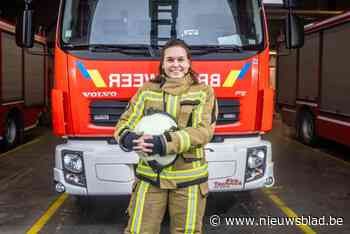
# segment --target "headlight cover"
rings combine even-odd
[[[252,169],[261,167],[264,163],[266,152],[263,150],[259,149],[257,150],[253,150],[251,154],[248,155],[248,168]]]
[[[247,151],[246,175],[245,178],[246,182],[249,182],[260,178],[264,176],[266,166],[266,162],[267,150],[266,146],[259,146],[261,147],[248,148]]]
[[[83,171],[83,160],[81,156],[77,154],[67,153],[63,155],[63,167],[67,170],[74,173],[82,173]]]
[[[86,180],[85,176],[84,167],[83,152],[79,151],[62,150],[62,162],[65,181],[70,184],[77,185],[77,186],[86,187]]]

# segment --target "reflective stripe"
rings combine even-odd
[[[147,177],[156,178],[157,176],[157,175],[152,169],[148,170],[147,168],[147,170],[143,168],[137,168],[136,171],[136,173]]]
[[[165,97],[166,105],[166,109],[164,110],[168,113],[170,113],[170,95],[166,93],[164,93]]]
[[[162,101],[162,93],[150,91],[145,91],[138,95],[132,114],[129,117],[125,124],[122,125],[119,129],[121,130],[125,128],[126,127],[132,129],[133,129],[138,122],[141,118],[143,114],[144,107],[144,103],[146,100],[157,101]]]
[[[151,177],[156,178],[157,176],[157,175],[149,166],[145,166],[140,164],[139,163],[136,169],[136,173],[139,174],[149,177]]]
[[[203,106],[204,105],[202,101],[201,103],[194,111],[194,115],[193,113],[192,119],[193,127],[198,128],[200,123],[202,122]],[[204,156],[203,153],[203,149],[202,147],[200,148],[196,148],[195,150],[195,154],[197,158],[202,158]],[[201,93],[201,96],[202,98],[206,96],[205,93],[203,96]],[[197,165],[200,164],[199,162],[195,164]]]
[[[193,123],[193,126],[191,126],[197,128],[199,124],[198,118],[199,119],[198,113],[198,109],[197,107],[194,111],[192,123]]]
[[[147,182],[140,181],[140,186],[137,192],[136,201],[136,203],[133,211],[132,216],[131,233],[140,233],[140,230],[142,221],[142,217],[145,200],[146,194],[149,188],[150,184],[146,183]]]
[[[200,104],[202,105],[199,105],[198,110],[198,119],[197,128],[202,121],[203,121],[202,116],[203,118],[203,114],[204,104]]]
[[[121,126],[121,130],[122,129],[126,127],[132,129],[132,126],[136,119],[140,118],[140,117],[143,112],[144,107],[144,103],[145,93],[141,93],[137,98],[136,102],[135,103],[135,107],[134,105],[133,111],[124,125]]]
[[[174,99],[174,101],[171,114],[176,120],[177,114],[177,109],[179,98],[179,96],[175,96]]]
[[[166,112],[168,113],[176,119],[177,110],[177,106],[179,97],[177,96],[173,96],[169,94],[167,94],[167,99]]]
[[[197,157],[198,158],[203,158],[204,154],[203,153],[203,148],[196,148],[195,150],[195,154]]]
[[[160,176],[161,179],[174,180],[177,182],[181,181],[182,182],[190,181],[194,179],[202,177],[206,177],[208,174],[208,169],[207,171],[208,166],[209,165],[205,164],[204,165],[190,169],[186,170],[179,170],[171,171],[166,168],[161,171]],[[148,166],[140,165],[140,163],[137,167],[136,172],[141,175],[152,178],[157,178],[157,173],[156,173]]]
[[[163,171],[169,174],[173,174],[185,176],[190,176],[194,174],[195,173],[201,172],[206,170],[208,167],[208,165],[206,164],[202,165],[201,167],[189,169],[184,170],[170,171],[169,171],[165,169]]]
[[[198,108],[197,122],[196,125],[197,123],[196,127],[199,127],[199,124],[202,123],[203,119],[202,116],[203,118],[203,112],[204,106],[202,105],[201,104]],[[199,147],[196,151],[196,154],[197,158],[202,158],[204,156],[203,147],[200,148]]]
[[[179,139],[179,149],[180,147],[179,153],[182,153],[183,152],[185,141],[184,143],[185,139],[184,141],[182,134],[181,135],[180,131],[176,131],[178,132],[174,132],[178,135]]]
[[[193,100],[200,99],[200,100],[203,104],[205,100],[207,94],[206,93],[202,91],[197,91],[199,92],[192,92],[182,95],[182,97],[181,101],[184,100],[192,99]]]
[[[132,117],[130,116],[128,123],[129,128],[133,129],[137,123],[141,118],[143,113],[144,107],[144,101],[147,100],[162,100],[162,95],[163,94],[154,92],[148,91],[144,92],[140,95],[140,101],[139,99],[137,103],[136,101],[134,116]]]
[[[190,136],[187,132],[188,131],[186,131],[184,130],[180,132],[183,133],[184,137],[185,143],[184,151],[188,151],[190,149],[191,145]]]
[[[200,167],[201,166],[199,161],[195,161],[193,162],[192,163],[192,167],[195,168]]]
[[[180,141],[180,149],[179,153],[182,153],[188,151],[191,146],[190,137],[190,135],[184,130],[179,130],[181,131],[177,131],[176,133],[179,137]]]
[[[206,170],[204,171],[191,176],[177,176],[179,175],[171,176],[167,176],[169,175],[163,176],[161,175],[160,177],[161,179],[174,180],[177,182],[186,182],[191,181],[195,179],[203,177],[207,177],[208,175],[208,171]]]
[[[171,176],[174,177],[178,176],[185,177],[189,177],[197,175],[201,173],[206,172],[208,165],[206,164],[202,165],[202,166],[190,169],[185,170],[181,170],[171,171],[166,168],[163,170],[162,171],[160,176],[161,176],[164,178]],[[148,166],[138,164],[136,171],[139,172],[141,172],[146,175],[153,176],[157,176],[157,174]]]
[[[195,230],[196,222],[196,216],[198,205],[198,190],[199,186],[197,185],[193,186],[190,186],[188,189],[188,196],[187,207],[186,216],[185,233],[188,234],[193,234]]]
[[[196,127],[194,128],[198,127],[198,120],[199,118],[198,113],[198,109],[195,109],[193,114],[192,117],[192,125],[193,123],[192,127]],[[195,154],[198,159],[199,157],[199,153],[197,152],[201,149],[197,148],[195,150]],[[193,161],[193,167],[197,166],[196,165],[195,161],[194,163]]]

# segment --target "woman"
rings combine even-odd
[[[167,167],[158,170],[148,165],[144,160],[140,160],[136,169],[137,180],[134,184],[128,211],[130,217],[125,233],[147,233],[154,234],[160,232],[160,225],[167,207],[170,215],[170,225],[171,233],[201,233],[208,189],[208,175],[207,164],[204,154],[204,145],[210,141],[214,132],[217,110],[216,101],[213,90],[210,86],[198,83],[197,75],[191,68],[191,54],[188,46],[182,40],[171,40],[162,48],[159,70],[159,76],[155,79],[144,84],[130,102],[128,109],[121,117],[116,126],[115,137],[122,149],[129,151],[139,151],[150,155],[157,154],[161,156],[172,154],[178,155],[174,163]],[[133,132],[134,127],[141,118],[148,113],[155,111],[163,111],[168,113],[176,120],[178,128],[157,136],[144,135],[140,136]]]

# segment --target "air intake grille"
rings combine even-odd
[[[99,126],[115,126],[121,115],[125,111],[128,101],[101,100],[100,100],[96,101],[92,101],[90,104],[90,119],[92,124]],[[239,100],[223,99],[218,99],[219,114],[217,121],[217,125],[232,124],[239,121],[240,108],[240,104]]]
[[[99,126],[115,126],[121,115],[124,112],[126,107],[128,103],[127,101],[102,100],[97,100],[99,101],[92,101],[90,104],[90,119],[92,124]]]
[[[218,99],[218,104],[219,112],[217,121],[216,125],[232,124],[238,121],[239,121],[240,107],[240,102],[239,100],[225,99]]]

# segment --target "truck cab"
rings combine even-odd
[[[129,100],[143,83],[157,76],[161,48],[168,39],[175,38],[183,39],[191,48],[194,70],[199,73],[199,80],[213,86],[218,101],[219,113],[214,137],[206,147],[206,155],[209,167],[209,187],[211,191],[226,191],[245,190],[271,186],[274,182],[271,148],[270,142],[262,140],[261,136],[272,128],[273,90],[269,85],[269,52],[266,22],[262,2],[255,0],[212,1],[208,0],[190,1],[183,0],[171,1],[146,1],[132,0],[128,1],[64,0],[61,5],[55,54],[55,86],[52,92],[53,125],[55,134],[66,138],[66,143],[56,146],[54,175],[57,190],[79,195],[127,194],[131,192],[131,185],[134,180],[134,166],[139,160],[137,155],[133,152],[126,153],[119,148],[112,136],[116,122],[125,109]]]

